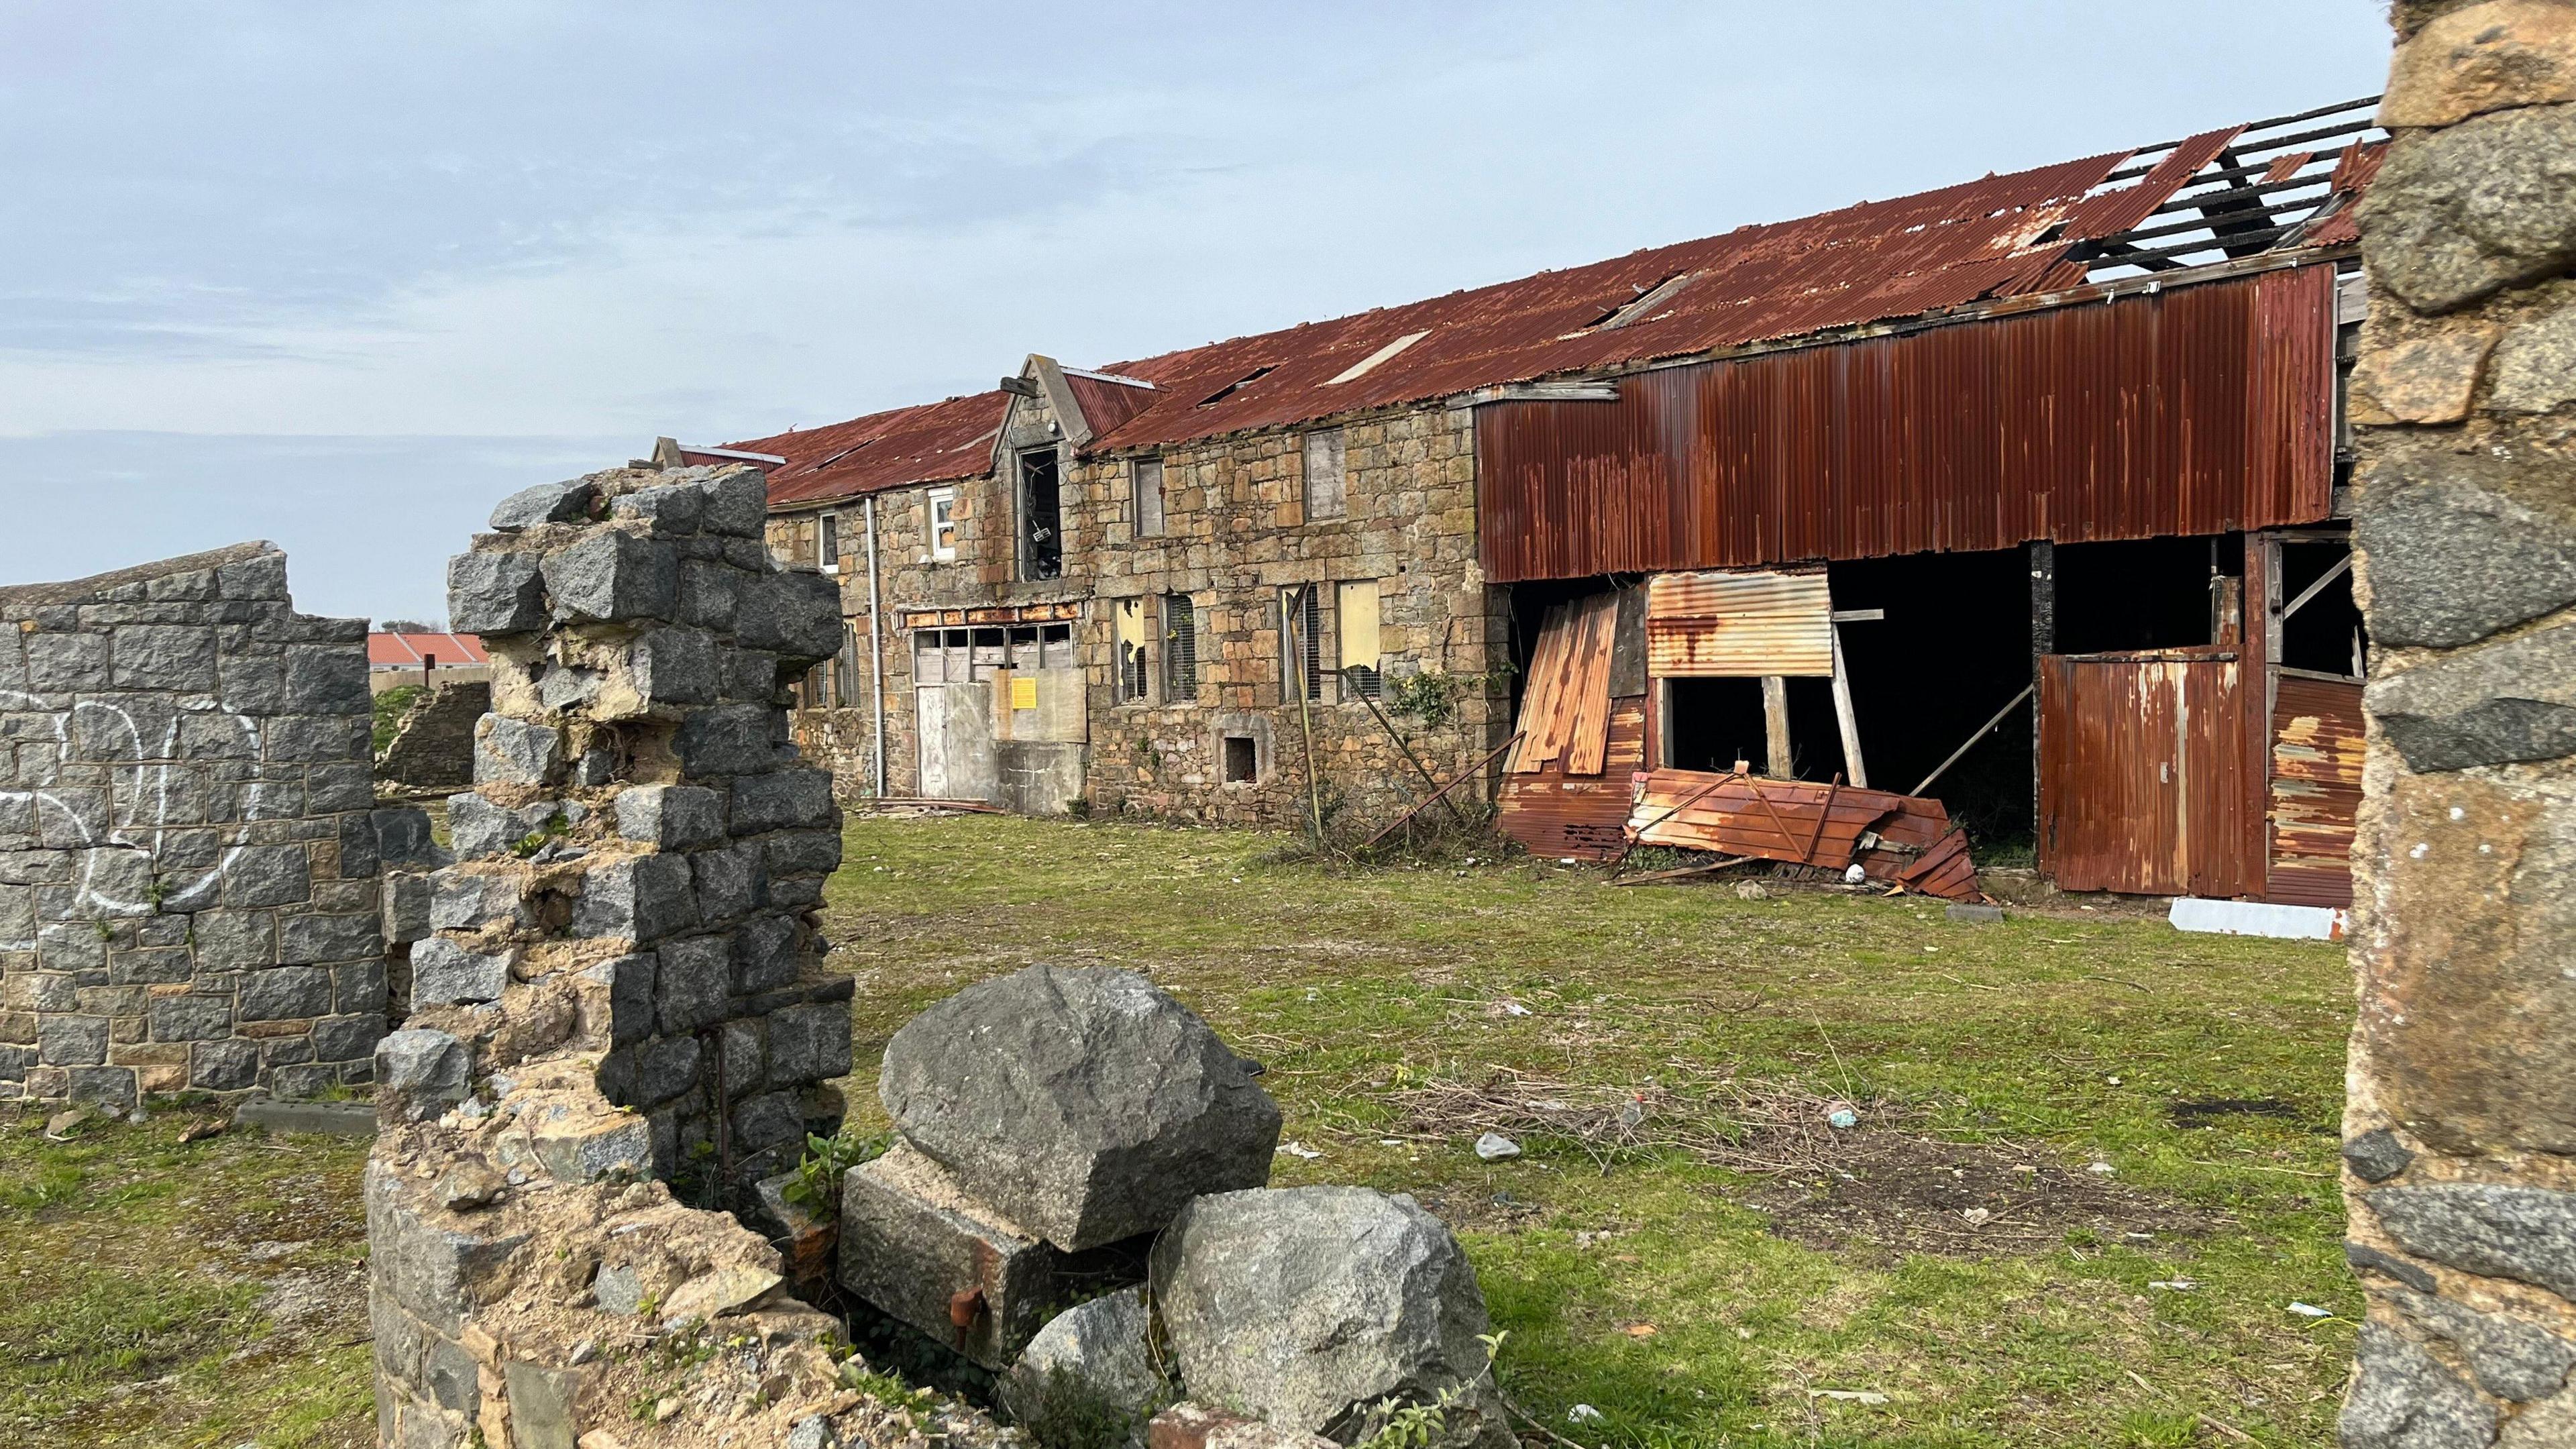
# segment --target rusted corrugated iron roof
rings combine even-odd
[[[826,502],[894,487],[979,476],[989,469],[991,447],[1008,395],[997,390],[872,414],[841,423],[726,444],[726,449],[783,456],[787,462],[767,467],[771,506]],[[682,453],[693,461],[727,461],[712,455],[700,457],[684,447]]]
[[[1992,299],[2055,291],[2124,271],[2169,271],[2261,251],[2349,242],[2349,203],[2370,177],[2360,139],[2344,151],[2312,149],[2320,138],[2339,143],[2367,132],[2375,97],[2130,151],[2118,151],[1685,242],[1404,305],[1114,364],[1100,371],[1150,384],[1152,391],[1065,370],[1092,433],[1086,452],[1165,446],[1552,377],[1616,368],[1944,311]],[[983,472],[983,447],[1003,413],[1006,394],[995,392],[729,446],[789,455],[791,463],[772,470],[774,503],[805,501]],[[896,429],[919,434],[923,446],[876,446],[833,460],[842,441]]]

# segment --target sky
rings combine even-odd
[[[0,584],[67,578],[257,537],[281,544],[306,611],[377,618],[441,616],[444,563],[506,492],[640,456],[658,435],[718,443],[988,388],[1033,351],[1089,366],[1405,301],[1670,242],[2371,94],[2385,77],[2387,33],[2379,0],[2167,0],[2150,8],[1986,0],[1903,3],[1588,3],[1017,6],[707,3],[135,4],[0,1]]]

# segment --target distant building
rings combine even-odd
[[[449,632],[371,632],[368,641],[371,688],[376,692],[411,684],[432,684],[489,679],[489,660],[478,635]]]

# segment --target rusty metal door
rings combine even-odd
[[[2040,859],[2062,889],[2221,897],[2244,894],[2251,878],[2245,853],[2244,703],[2240,694],[2240,664],[2234,655],[2165,653],[2043,657],[2040,738]]]

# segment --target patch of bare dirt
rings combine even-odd
[[[1819,1172],[1777,1176],[1742,1201],[1771,1215],[1774,1234],[1807,1246],[1838,1251],[1865,1249],[1977,1257],[2048,1252],[2064,1245],[2068,1233],[2088,1229],[2104,1244],[2144,1243],[2203,1235],[2224,1225],[2224,1216],[2154,1196],[2088,1170],[2069,1168],[2035,1148],[1951,1143],[1886,1130],[1844,1133]]]

